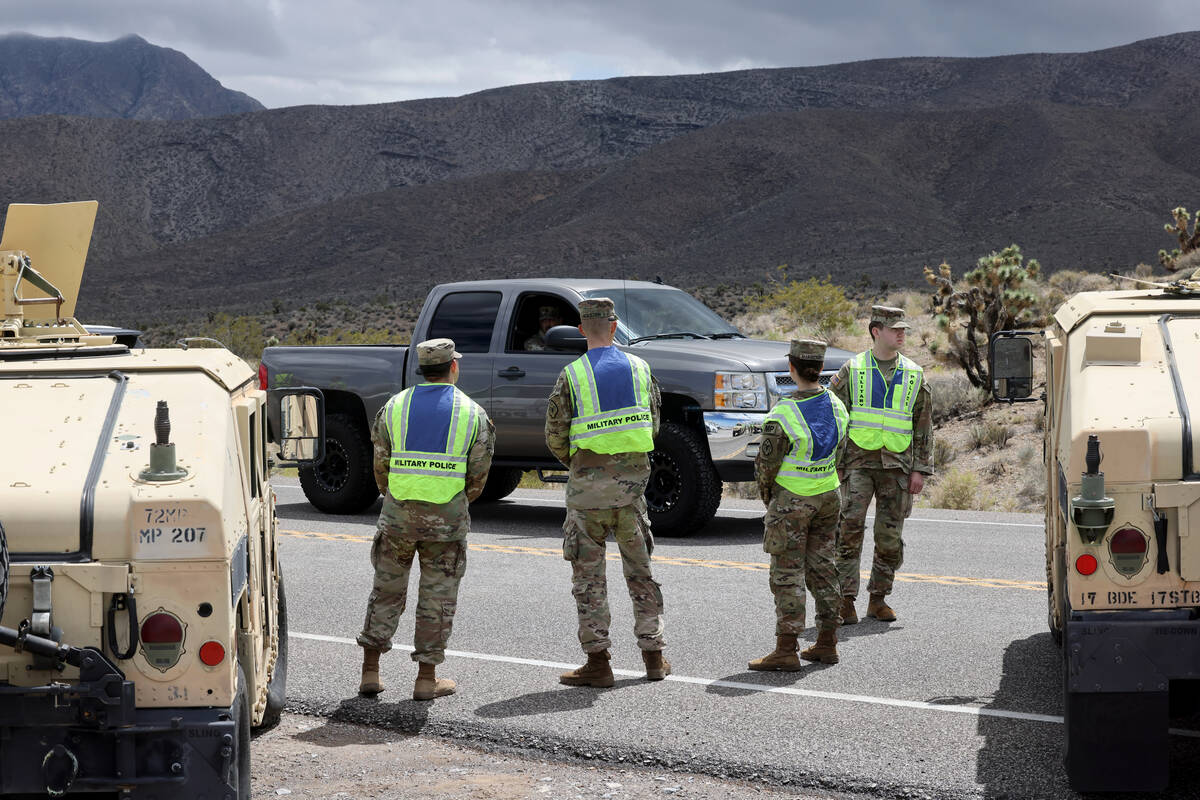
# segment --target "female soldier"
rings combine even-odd
[[[799,655],[806,660],[832,664],[839,662],[836,649],[840,593],[837,580],[836,539],[840,506],[836,465],[844,449],[849,416],[841,400],[817,384],[827,344],[814,340],[792,340],[789,354],[790,372],[798,390],[775,406],[766,421],[756,464],[756,478],[760,495],[767,506],[763,550],[771,555],[770,582],[776,605],[776,648],[770,655],[748,662],[751,670],[799,671],[798,638],[805,626],[805,582],[815,598],[818,633],[816,644]]]

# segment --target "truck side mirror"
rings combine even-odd
[[[587,351],[587,340],[577,327],[568,325],[559,325],[551,328],[546,335],[547,349],[562,350],[581,353]]]
[[[270,402],[278,404],[278,418],[280,422],[280,461],[276,466],[289,467],[310,466],[318,463],[324,458],[325,426],[324,401],[322,392],[318,389],[309,387],[290,387],[285,389],[271,390],[269,394]]]
[[[998,401],[1013,403],[1033,400],[1033,365],[1032,342],[1023,332],[1002,331],[993,335],[990,342],[989,357],[989,372],[991,377],[993,398]]]

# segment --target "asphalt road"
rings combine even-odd
[[[375,700],[356,696],[360,650],[355,644],[371,582],[368,554],[379,505],[359,517],[333,517],[314,511],[295,482],[275,481],[291,627],[288,707],[292,710],[570,758],[649,765],[827,791],[915,797],[1071,797],[1061,770],[1061,660],[1046,628],[1041,516],[917,509],[905,527],[906,559],[891,599],[900,619],[890,624],[868,619],[841,631],[838,666],[812,665],[797,673],[751,673],[745,662],[772,649],[774,617],[762,541],[761,504],[727,499],[709,529],[694,538],[657,540],[653,569],[664,591],[669,659],[675,673],[662,683],[646,683],[632,632],[632,617],[614,545],[610,545],[609,581],[616,688],[604,690],[559,686],[557,674],[580,663],[568,564],[561,557],[562,494],[522,489],[505,501],[474,508],[468,563],[447,659],[438,674],[457,680],[459,693],[427,704],[411,701],[412,593],[392,652],[383,658],[383,676],[390,689]],[[1193,796],[1200,779],[1200,740],[1183,730],[1172,737],[1172,796]]]

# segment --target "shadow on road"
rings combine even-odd
[[[724,682],[746,684],[751,684],[755,686],[727,686],[716,684],[708,684],[705,689],[706,693],[726,697],[742,697],[755,695],[773,688],[792,686],[805,678],[829,668],[833,665],[806,662],[801,670],[793,672],[783,672],[749,671],[733,674],[720,679]]]
[[[530,693],[479,707],[475,711],[476,716],[491,719],[497,719],[553,713],[578,711],[592,707],[601,694],[621,687],[644,684],[644,680],[640,678],[617,679],[614,687],[606,689],[599,689],[587,687],[566,687],[554,690]]]
[[[1061,724],[981,716],[977,728],[985,740],[977,761],[977,778],[988,798],[1045,797],[1061,798],[1096,797],[1108,800],[1143,798],[1148,795],[1126,794],[1081,795],[1070,791],[1063,767],[1066,728]],[[1001,679],[993,700],[985,708],[1059,715],[1063,712],[1061,655],[1048,632],[1011,642],[1005,651]],[[1200,784],[1200,739],[1173,734],[1170,738],[1170,783],[1167,791],[1153,796],[1168,798],[1195,798]],[[1194,728],[1196,719],[1172,718],[1173,728]]]

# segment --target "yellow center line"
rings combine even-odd
[[[1045,582],[1030,580],[1016,580],[997,578],[981,578],[910,573],[896,573],[895,580],[901,582],[929,583],[953,586],[969,586],[982,588],[1013,589],[1041,592],[1046,590]],[[665,565],[699,567],[711,569],[733,569],[747,571],[766,572],[769,568],[769,562],[749,562],[667,556],[660,553],[652,558],[656,565]],[[469,543],[468,548],[475,551],[562,558],[562,548],[551,548],[475,543]],[[279,533],[289,536],[335,541],[369,543],[373,542],[373,535],[349,534],[340,534],[317,531],[301,531],[280,529]],[[620,561],[620,552],[610,551],[605,554],[608,561]],[[869,571],[861,571],[862,578],[869,578]]]

